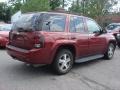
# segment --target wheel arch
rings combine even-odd
[[[109,45],[111,43],[113,43],[116,49],[117,42],[114,40],[110,40],[108,44]]]
[[[113,43],[116,49],[116,45],[117,45],[115,40],[109,40],[106,45],[107,45],[104,53],[106,53],[108,49],[110,43]]]
[[[63,49],[67,49],[71,51],[73,55],[75,61],[76,53],[76,47],[74,45],[70,44],[65,44],[63,45],[58,46],[54,55],[52,63],[53,61],[54,63],[54,60],[58,52]]]
[[[108,43],[106,51],[104,55],[104,58],[108,60],[112,60],[110,59],[114,56],[111,57],[109,57],[108,52],[110,43],[111,44],[115,45],[114,46],[114,51],[116,47],[116,41],[114,40],[110,40]],[[114,55],[114,53],[112,54]]]

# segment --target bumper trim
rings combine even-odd
[[[19,51],[23,53],[29,53],[29,50],[27,50],[15,47],[16,46],[7,45],[7,48],[17,51]]]

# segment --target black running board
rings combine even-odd
[[[104,55],[100,54],[101,55],[97,55],[86,57],[75,60],[75,63],[80,63],[89,61],[97,59],[104,57]]]

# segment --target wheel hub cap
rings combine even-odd
[[[69,68],[71,59],[69,54],[65,54],[61,56],[59,60],[59,68],[63,71],[67,70]]]
[[[111,45],[109,48],[108,54],[110,58],[113,56],[114,52],[114,49]]]

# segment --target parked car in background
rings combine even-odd
[[[74,62],[79,63],[104,57],[109,60],[113,57],[116,45],[116,41],[113,35],[110,34],[105,32],[101,28],[93,19],[87,17],[74,15],[72,14],[61,13],[51,12],[39,12],[41,13],[37,13],[25,14],[14,24],[9,36],[10,40],[8,44],[7,45],[7,53],[12,57],[17,60],[31,64],[50,64],[52,65],[54,70],[59,74],[65,74],[70,71],[74,63]]]
[[[118,47],[120,48],[120,23],[113,23],[109,24],[106,28],[106,29],[108,33],[112,33],[116,39]]]
[[[12,25],[10,24],[0,24],[0,47],[5,47],[9,40],[9,33],[12,27]]]

